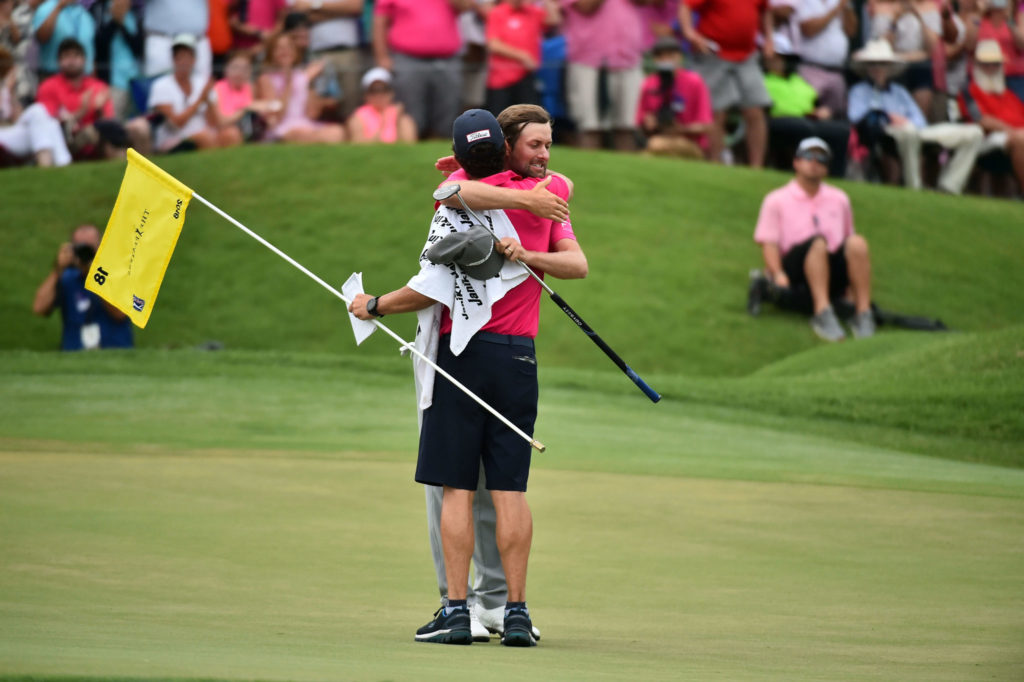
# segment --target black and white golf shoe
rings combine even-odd
[[[464,606],[451,608],[443,606],[434,613],[434,619],[416,631],[415,641],[447,644],[472,645],[473,639],[470,623],[470,617],[468,608]]]
[[[506,646],[523,647],[537,646],[537,642],[533,636],[533,627],[529,612],[526,608],[512,608],[507,611],[504,617],[504,625],[501,644]]]

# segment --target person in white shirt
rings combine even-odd
[[[802,61],[797,73],[815,89],[819,96],[819,103],[834,112],[844,112],[847,106],[847,87],[844,72],[849,52],[849,40],[857,31],[858,20],[851,0],[800,0],[793,16],[793,22],[799,33],[798,51]]]
[[[157,151],[165,152],[193,145],[199,149],[233,146],[243,143],[243,138],[237,126],[222,126],[221,116],[217,107],[213,79],[195,73],[196,55],[196,39],[189,34],[180,34],[173,39],[171,48],[173,71],[154,82],[149,95],[149,108],[164,116],[156,130],[155,143]]]

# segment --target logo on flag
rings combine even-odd
[[[127,166],[118,195],[86,284],[87,288],[127,315],[137,327],[144,328],[155,304],[158,292],[184,222],[186,210],[193,193],[190,189],[139,154],[133,149],[128,149]]]

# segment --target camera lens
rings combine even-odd
[[[73,244],[73,251],[76,258],[83,263],[91,262],[95,256],[95,248],[89,244]]]

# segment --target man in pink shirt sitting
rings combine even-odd
[[[536,644],[525,597],[526,571],[532,537],[532,518],[525,497],[530,461],[530,446],[443,379],[434,382],[433,403],[423,414],[416,481],[443,488],[441,531],[448,590],[448,601],[416,635],[417,641],[457,644],[471,644],[470,613],[466,599],[470,559],[474,550],[473,504],[482,462],[497,517],[497,542],[507,583],[502,644],[527,647]],[[521,260],[538,271],[560,278],[579,278],[587,275],[587,262],[566,218],[570,186],[561,176],[546,177],[546,168],[535,177],[525,177],[513,170],[504,171],[508,149],[500,125],[488,111],[470,110],[458,118],[453,129],[454,152],[467,177],[484,178],[478,183],[453,175],[465,189],[467,202],[480,210],[512,205],[529,208],[525,195],[550,195],[550,204],[561,220],[545,219],[521,209],[506,212],[520,239],[505,237],[494,248],[509,261]],[[452,329],[450,313],[442,318],[437,363],[472,390],[476,390],[526,432],[531,432],[536,417],[537,385],[533,338],[537,335],[541,287],[529,277],[492,305],[490,318],[458,357],[452,354],[446,332]],[[357,295],[349,309],[361,319],[424,309],[434,304],[435,300],[407,286],[382,296]],[[546,152],[534,153],[529,166],[543,165]],[[548,126],[545,148],[551,144]]]
[[[814,137],[801,141],[794,160],[795,178],[786,185],[768,194],[762,204],[754,236],[755,242],[761,244],[767,275],[779,288],[796,289],[805,286],[810,290],[814,313],[809,324],[821,339],[834,342],[843,340],[846,335],[831,305],[831,300],[846,295],[848,289],[852,290],[856,313],[849,323],[855,338],[871,337],[875,331],[875,323],[870,304],[871,292],[871,270],[867,240],[854,232],[853,219],[849,198],[843,191],[825,183],[831,152],[824,140]]]
[[[699,74],[682,68],[682,55],[678,42],[670,35],[656,40],[653,50],[653,60],[657,71],[644,79],[637,115],[637,124],[647,137],[647,152],[703,160],[708,148],[708,133],[712,130],[713,118],[710,92]]]

